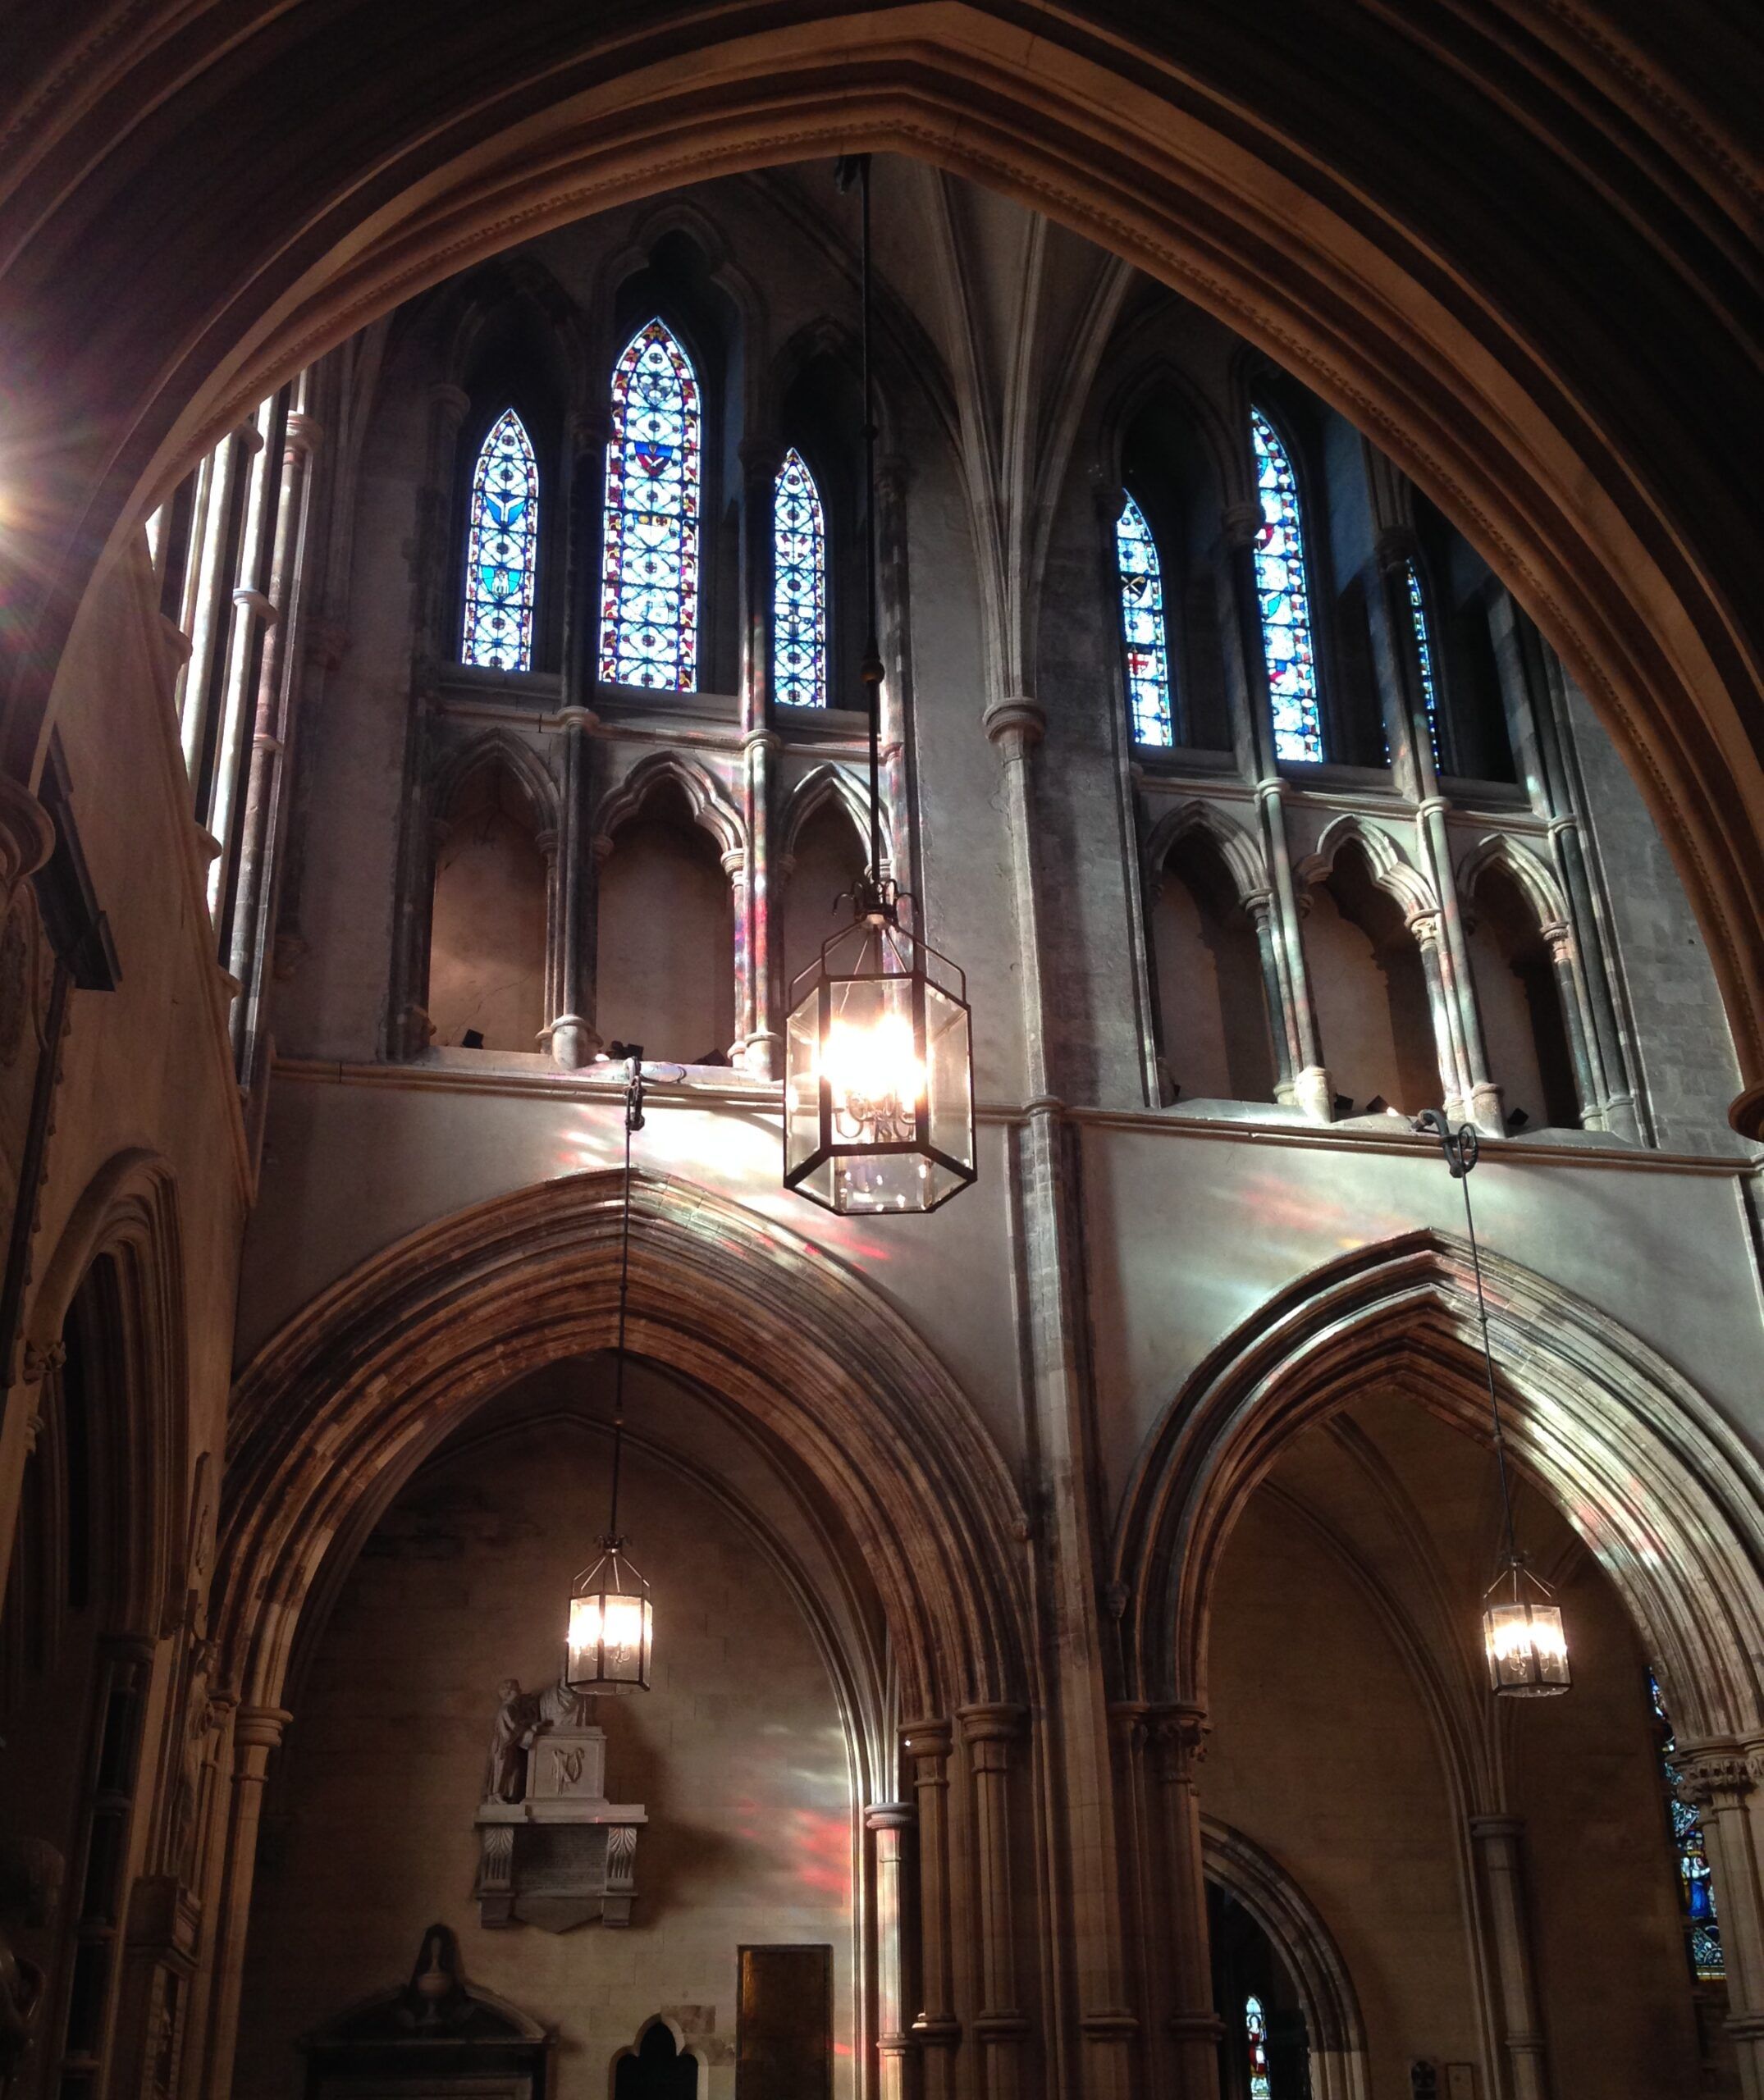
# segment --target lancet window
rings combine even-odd
[[[475,465],[468,515],[461,660],[466,664],[505,672],[531,669],[537,546],[538,477],[533,448],[522,421],[511,407],[501,414],[487,436]]]
[[[1272,2089],[1268,2065],[1266,2016],[1259,1997],[1252,1994],[1245,2000],[1245,2025],[1248,2069],[1248,2090],[1251,2100],[1271,2100]]]
[[[773,661],[775,698],[780,705],[825,708],[828,703],[827,546],[823,504],[811,472],[793,447],[786,453],[774,484]]]
[[[1130,712],[1135,742],[1146,745],[1169,747],[1174,740],[1168,649],[1161,563],[1154,536],[1139,504],[1128,494],[1116,525],[1116,546]]]
[[[1297,484],[1286,448],[1267,417],[1258,409],[1251,409],[1251,428],[1263,521],[1255,541],[1254,562],[1277,756],[1286,760],[1318,761],[1325,757],[1306,572],[1306,554]]]
[[[658,688],[690,690],[696,683],[698,607],[701,406],[698,381],[685,349],[659,317],[633,336],[618,361],[612,384],[612,424],[606,466],[599,674],[605,682]]]
[[[1405,585],[1415,643],[1422,691],[1428,722],[1429,733],[1436,762],[1441,761],[1436,669],[1433,646],[1425,600],[1416,564],[1412,559],[1405,564]]]
[[[1706,1846],[1698,1810],[1678,1797],[1671,1760],[1677,1746],[1658,1682],[1649,1671],[1648,1683],[1666,1782],[1681,1910],[1691,1965],[1698,1981],[1719,1981],[1725,1977],[1725,1960]]]

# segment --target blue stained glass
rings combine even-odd
[[[1677,1746],[1657,1682],[1650,1670],[1647,1680],[1653,1710],[1661,1728],[1661,1755],[1667,1786],[1681,1909],[1688,1929],[1689,1947],[1694,1973],[1700,1980],[1718,1980],[1725,1978],[1725,1963],[1706,1845],[1698,1811],[1678,1796],[1670,1759]]]
[[[538,499],[537,464],[528,432],[512,408],[504,412],[487,435],[476,463],[469,509],[461,662],[505,672],[531,669]]]
[[[617,362],[612,385],[612,429],[607,451],[599,676],[604,682],[688,691],[695,686],[699,576],[699,514],[701,413],[698,383],[685,350],[658,317],[638,331]]]
[[[796,706],[825,707],[828,704],[827,651],[826,542],[823,508],[812,474],[794,447],[787,452],[775,482],[773,629],[774,693],[778,703]]]
[[[1267,2026],[1263,2007],[1259,1998],[1251,1994],[1245,2001],[1245,2020],[1249,2066],[1249,2090],[1251,2100],[1271,2100],[1271,2088],[1266,2050]]]
[[[1324,754],[1305,569],[1305,556],[1296,482],[1285,446],[1261,410],[1251,409],[1251,427],[1263,520],[1254,551],[1277,756],[1287,760],[1321,761]]]
[[[1167,747],[1174,743],[1166,623],[1159,556],[1154,539],[1140,507],[1129,494],[1116,525],[1116,538],[1122,630],[1131,723],[1136,742]]]
[[[1405,564],[1406,586],[1419,663],[1419,673],[1436,764],[1439,762],[1439,751],[1436,679],[1431,636],[1419,577],[1414,561]]]

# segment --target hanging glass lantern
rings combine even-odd
[[[1572,1682],[1562,1615],[1547,1586],[1526,1568],[1523,1557],[1515,1554],[1484,1595],[1483,1630],[1490,1689],[1499,1696],[1544,1698],[1568,1691]]]
[[[787,1029],[784,1095],[785,1185],[842,1214],[929,1212],[976,1180],[970,1013],[962,970],[901,924],[894,886],[866,878],[856,891],[853,921],[824,944],[819,959],[794,980]]]
[[[621,1693],[650,1687],[652,1637],[652,1614],[648,1584],[623,1553],[623,1540],[603,1536],[601,1558],[575,1578],[570,1601],[564,1678],[571,1691],[595,1694]]]

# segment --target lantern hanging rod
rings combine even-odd
[[[1442,1110],[1428,1108],[1416,1116],[1414,1126],[1418,1133],[1433,1135],[1440,1144],[1451,1176],[1462,1185],[1467,1234],[1471,1253],[1480,1336],[1501,1503],[1506,1566],[1516,1571],[1524,1559],[1518,1550],[1503,1424],[1492,1358],[1484,1286],[1469,1181],[1469,1176],[1480,1160],[1480,1141],[1474,1126],[1465,1122],[1454,1133]]]

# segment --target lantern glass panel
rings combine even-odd
[[[604,1562],[588,1579],[591,1586],[571,1597],[564,1678],[572,1689],[600,1694],[649,1688],[653,1631],[651,1604],[646,1591],[618,1589],[619,1571],[614,1569],[606,1586],[601,1582],[607,1566]]]
[[[1484,1611],[1485,1646],[1491,1691],[1510,1696],[1548,1696],[1567,1691],[1572,1684],[1561,1609],[1551,1604],[1520,1600],[1489,1605]]]

